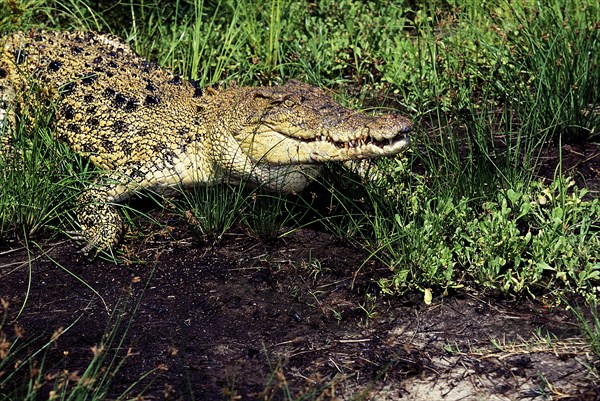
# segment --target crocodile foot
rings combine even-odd
[[[121,216],[116,206],[110,203],[101,202],[96,200],[90,201],[91,194],[83,194],[78,201],[77,216],[80,230],[68,232],[74,240],[83,241],[86,245],[79,251],[86,255],[95,248],[95,254],[105,250],[114,249],[119,241],[123,231],[123,225]]]

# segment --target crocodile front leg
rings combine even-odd
[[[74,236],[74,240],[81,240],[85,242],[85,246],[80,251],[87,255],[92,249],[96,249],[96,254],[103,250],[114,249],[120,240],[123,230],[123,225],[122,218],[116,206],[108,201],[109,198],[106,192],[101,190],[88,190],[81,195],[77,202],[78,205],[76,210],[80,231],[71,232]]]

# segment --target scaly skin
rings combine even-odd
[[[93,187],[84,191],[79,200],[78,218],[81,229],[77,236],[87,242],[83,252],[113,248],[119,240],[122,229],[121,218],[114,204],[126,200],[141,189],[167,194],[197,184],[210,185],[224,180],[247,181],[274,191],[299,192],[319,174],[320,164],[330,161],[347,161],[396,155],[406,149],[411,122],[402,116],[385,115],[374,117],[339,106],[321,89],[296,81],[273,87],[231,87],[224,89],[200,89],[195,82],[186,80],[141,58],[117,37],[89,32],[58,32],[34,31],[29,33],[15,33],[0,39],[0,120],[10,128],[15,122],[14,108],[24,101],[29,90],[37,88],[45,100],[56,105],[55,124],[56,138],[68,144],[76,153],[88,158],[104,172]]]

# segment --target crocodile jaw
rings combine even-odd
[[[313,130],[299,129],[291,130],[286,127],[274,127],[270,124],[264,124],[255,131],[241,138],[240,145],[244,152],[254,160],[270,164],[302,164],[323,163],[333,161],[341,162],[360,159],[366,159],[396,155],[406,150],[410,142],[408,134],[412,126],[411,122],[404,117],[386,116],[377,117],[368,117],[370,124],[357,129],[340,130],[340,129],[327,130],[320,128]]]
[[[314,162],[319,163],[331,161],[344,161],[360,159],[367,159],[388,156],[394,156],[406,150],[409,144],[410,140],[408,135],[402,135],[401,137],[397,137],[379,142],[365,142],[353,144],[345,143],[341,146],[330,142],[319,141],[308,144],[310,159]]]
[[[325,140],[300,140],[286,136],[273,131],[256,134],[252,134],[244,141],[247,145],[242,145],[246,153],[254,160],[270,164],[302,164],[323,163],[333,161],[342,161],[373,158],[396,155],[406,150],[409,144],[409,136],[405,134],[382,141],[368,141],[336,142]]]

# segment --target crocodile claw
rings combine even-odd
[[[75,241],[82,241],[86,244],[79,252],[87,255],[95,248],[95,255],[102,251],[112,249],[117,245],[121,237],[123,230],[123,226],[122,219],[116,206],[110,203],[94,202],[86,202],[77,208],[77,214],[80,230],[67,232]]]

